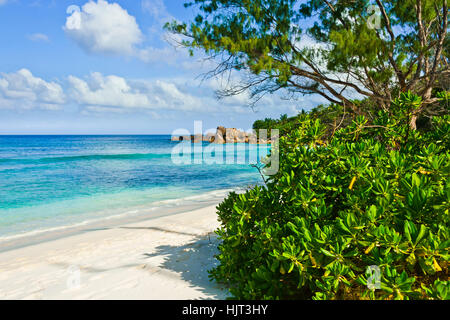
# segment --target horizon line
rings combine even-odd
[[[68,133],[68,134],[50,133],[0,133],[0,137],[3,136],[113,136],[111,135],[119,136],[136,135],[134,136],[157,135],[173,135],[170,133]]]

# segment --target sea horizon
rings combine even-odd
[[[8,137],[8,136],[12,137],[17,136],[172,136],[172,134],[171,133],[163,134],[151,134],[153,133],[145,134],[146,133],[138,134],[115,134],[111,133],[99,134],[51,134],[26,134],[28,133],[20,134],[4,134],[0,133],[0,136],[4,136]]]

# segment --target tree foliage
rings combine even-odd
[[[422,108],[416,112],[421,113],[438,99],[432,95],[432,89],[438,87],[448,89],[449,69],[448,5],[446,0],[393,0],[389,1],[317,0],[300,1],[296,0],[195,0],[185,5],[198,7],[200,13],[192,23],[172,23],[165,26],[170,30],[186,37],[182,44],[192,50],[200,49],[221,63],[211,73],[212,77],[231,70],[246,70],[247,77],[223,90],[222,95],[233,95],[248,90],[257,101],[262,95],[284,89],[289,95],[306,94],[319,94],[333,103],[346,105],[355,112],[360,113],[359,107],[351,100],[357,95],[363,98],[370,97],[383,109],[389,109],[390,101],[409,89],[423,97]]]

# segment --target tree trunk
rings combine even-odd
[[[418,109],[414,111],[411,117],[409,124],[411,130],[416,130],[417,128],[417,120],[418,116],[422,111],[424,108],[424,106],[423,105],[418,108]],[[422,97],[423,101],[426,101],[430,99],[432,94],[432,89],[434,89],[430,86],[425,90]]]
[[[410,121],[409,125],[411,130],[416,130],[417,128],[417,123],[416,125],[417,119],[417,114],[413,114],[410,120]]]

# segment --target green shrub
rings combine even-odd
[[[218,214],[222,225],[217,232],[221,240],[217,257],[220,263],[211,273],[212,278],[227,285],[236,299],[449,299],[448,266],[449,262],[450,158],[449,150],[450,120],[449,115],[433,119],[431,129],[425,132],[411,131],[407,124],[407,118],[420,101],[414,95],[402,94],[402,98],[392,104],[398,107],[399,116],[394,118],[382,113],[370,124],[361,115],[350,125],[337,131],[331,139],[323,140],[326,129],[319,120],[313,120],[305,114],[296,128],[280,140],[280,171],[270,178],[266,186],[258,186],[241,194],[233,193],[218,206]],[[381,288],[374,290],[368,288],[367,266],[379,266],[381,273]]]

